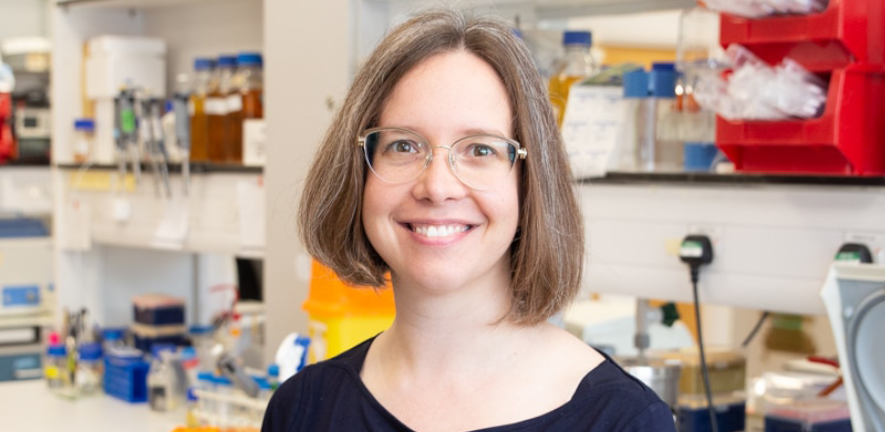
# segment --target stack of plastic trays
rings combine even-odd
[[[181,345],[185,344],[187,329],[185,323],[185,301],[180,298],[157,294],[150,294],[133,298],[134,323],[131,328],[136,348],[149,353],[152,346],[157,343]]]

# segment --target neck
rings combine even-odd
[[[525,334],[534,331],[531,327],[517,326],[504,318],[510,308],[511,302],[509,274],[505,278],[492,276],[473,282],[470,287],[428,294],[428,290],[408,281],[393,277],[397,312],[396,318],[390,329],[381,335],[376,342],[383,346],[385,362],[399,370],[408,370],[416,374],[453,372],[462,373],[466,370],[493,367],[499,361],[506,361],[506,357],[516,354],[512,349],[524,346]],[[490,361],[477,361],[478,357]],[[484,371],[474,370],[480,374]]]

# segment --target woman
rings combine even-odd
[[[336,358],[310,366],[286,382],[273,397],[265,418],[263,431],[579,431],[674,431],[670,410],[654,393],[578,339],[545,321],[573,299],[579,288],[583,258],[583,229],[559,133],[544,88],[524,45],[507,27],[495,21],[469,18],[454,10],[419,15],[392,31],[364,64],[319,149],[307,181],[300,211],[301,235],[309,252],[350,284],[382,287],[389,271],[398,313],[390,329]]]

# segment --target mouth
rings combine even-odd
[[[427,224],[419,224],[407,223],[406,225],[408,229],[417,234],[430,238],[442,238],[454,236],[465,232],[473,228],[473,225],[463,224],[443,224],[439,225]]]

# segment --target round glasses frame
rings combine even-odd
[[[416,179],[423,173],[433,160],[433,149],[438,148],[442,148],[448,150],[448,157],[449,167],[457,179],[468,186],[477,190],[485,190],[485,188],[478,187],[463,179],[459,174],[455,159],[455,154],[452,150],[460,143],[482,137],[491,137],[506,143],[514,147],[515,151],[515,158],[511,160],[510,170],[515,164],[517,159],[526,159],[527,155],[527,150],[521,147],[520,143],[514,140],[496,135],[486,134],[476,134],[467,136],[459,139],[450,145],[446,146],[439,145],[435,146],[431,145],[428,140],[418,133],[408,129],[391,127],[376,127],[364,131],[357,139],[357,145],[363,149],[364,157],[369,168],[377,177],[383,181],[390,183],[397,184],[407,183]],[[411,134],[419,138],[422,143],[426,145],[427,150],[427,154],[424,158],[424,163],[420,170],[411,178],[398,181],[392,181],[385,178],[375,170],[371,162],[368,148],[366,144],[367,138],[371,134],[384,131],[397,132]]]

